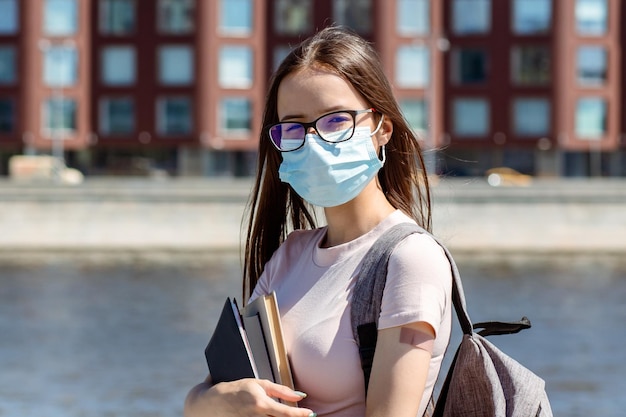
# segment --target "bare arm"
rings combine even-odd
[[[246,379],[212,385],[209,376],[205,381],[192,388],[185,399],[184,417],[232,417],[255,416],[264,417],[269,415],[277,417],[316,417],[315,413],[308,409],[292,407],[280,403],[272,398],[278,398],[290,401],[298,401],[304,398],[303,394],[294,391],[284,386],[266,380]]]
[[[427,378],[431,353],[425,346],[432,345],[435,335],[434,331],[431,326],[423,322],[418,322],[410,325],[380,330],[378,334],[378,338],[367,398],[366,417],[383,417],[387,416],[402,417],[413,417],[417,415]],[[417,335],[418,341],[423,341],[422,345],[418,347],[404,336],[407,331]]]

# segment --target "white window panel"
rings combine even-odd
[[[221,48],[219,62],[219,85],[224,88],[238,88],[242,89],[251,88],[253,81],[253,54],[251,48],[244,46],[226,46]]]
[[[77,0],[44,0],[44,7],[43,26],[45,35],[59,36],[72,35],[76,33],[78,28],[78,4]]]
[[[47,86],[54,87],[68,87],[76,84],[78,80],[78,56],[76,48],[72,46],[62,45],[50,45],[43,49],[44,60],[43,75],[44,82]]]
[[[576,113],[575,128],[576,134],[579,138],[593,140],[601,138],[606,133],[607,119],[607,103],[603,98],[596,97],[583,98],[578,100],[576,108]]]
[[[428,84],[429,80],[430,65],[428,48],[424,46],[418,46],[409,45],[405,46],[401,46],[397,49],[395,75],[397,85],[401,87],[412,88],[423,88]]]

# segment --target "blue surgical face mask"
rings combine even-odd
[[[356,127],[352,138],[346,141],[335,143],[328,143],[315,134],[306,135],[304,146],[296,151],[282,153],[283,160],[279,169],[279,174],[281,181],[288,183],[302,198],[312,204],[324,207],[331,207],[343,204],[353,199],[359,194],[378,172],[385,162],[384,145],[382,149],[382,162],[379,158],[373,145],[371,137],[380,127],[383,120],[373,133],[369,127]]]

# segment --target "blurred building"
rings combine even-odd
[[[625,13],[619,0],[73,0],[0,0],[0,173],[5,173],[10,155],[48,153],[64,157],[69,164],[89,174],[146,174],[159,169],[175,175],[248,175],[253,172],[267,82],[278,63],[298,41],[331,22],[349,26],[375,44],[407,118],[421,136],[430,168],[444,174],[480,175],[493,166],[507,166],[528,174],[564,176],[583,175],[626,175],[625,131],[626,95],[622,85],[623,61],[620,45],[626,34],[621,24]]]

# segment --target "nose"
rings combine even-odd
[[[311,126],[307,128],[306,133],[307,134],[315,134],[313,133],[317,134],[317,131],[316,131],[314,126]]]

